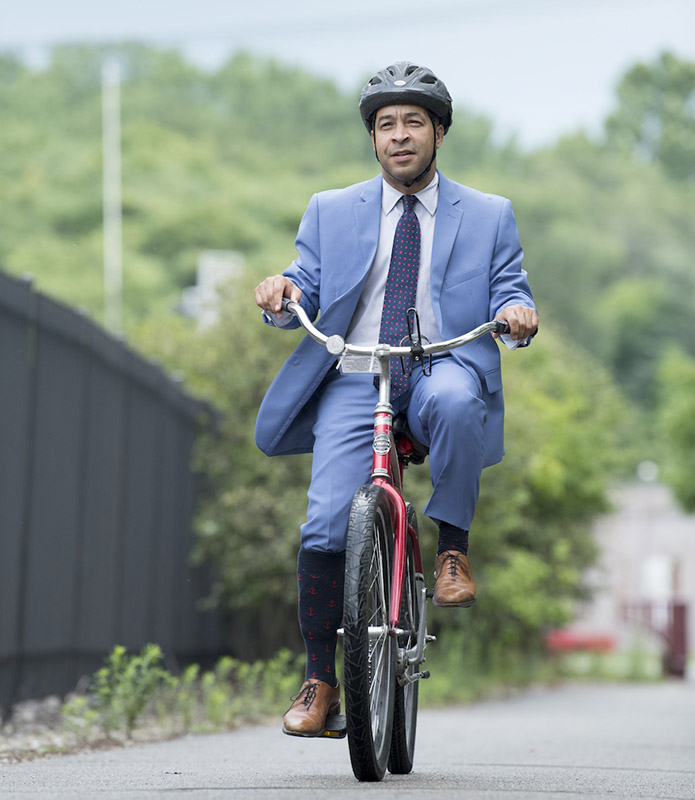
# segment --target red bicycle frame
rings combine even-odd
[[[405,464],[399,457],[393,433],[393,411],[388,399],[389,388],[388,371],[388,362],[385,362],[386,376],[382,373],[380,384],[380,399],[375,412],[372,470],[372,483],[382,487],[388,496],[391,512],[394,537],[389,626],[391,635],[394,635],[400,619],[402,594],[405,571],[405,563],[408,535],[412,541],[416,572],[422,573],[422,561],[417,532],[412,525],[408,525],[406,505],[402,493],[403,473]]]

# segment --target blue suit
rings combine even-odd
[[[431,297],[437,325],[444,339],[452,338],[493,318],[503,308],[510,305],[534,306],[522,263],[522,251],[510,202],[503,198],[478,192],[440,176],[430,277]],[[314,195],[299,227],[296,243],[298,257],[284,272],[302,291],[301,304],[312,320],[321,312],[317,327],[326,333],[346,335],[377,248],[380,225],[382,176],[367,182]],[[306,336],[279,372],[261,404],[256,425],[256,443],[268,456],[313,451],[316,460],[315,435],[320,419],[320,402],[327,389],[324,381],[336,359],[321,346]],[[471,389],[483,410],[481,418],[481,452],[473,473],[502,459],[504,407],[498,345],[490,335],[452,352],[452,358],[471,379]],[[354,388],[360,381],[329,378],[331,388],[339,381]],[[366,431],[366,460],[371,458],[371,427]],[[315,549],[340,549],[334,542],[330,545],[317,543]],[[345,395],[345,408],[356,403]],[[369,396],[372,411],[376,400],[373,393]],[[461,520],[445,519],[455,525]]]

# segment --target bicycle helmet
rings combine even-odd
[[[452,99],[445,85],[428,68],[404,61],[393,64],[375,74],[361,91],[359,101],[359,110],[367,130],[371,133],[373,126],[373,119],[378,109],[388,105],[401,104],[410,104],[424,107],[439,119],[446,135],[452,121]]]

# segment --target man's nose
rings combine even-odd
[[[394,128],[393,138],[398,141],[402,141],[408,138],[408,131],[407,126],[401,123],[397,123]]]

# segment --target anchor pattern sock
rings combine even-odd
[[[447,551],[453,550],[458,551],[467,556],[468,554],[468,544],[469,532],[444,522],[439,522],[438,554]]]
[[[298,556],[298,613],[300,630],[305,644],[307,660],[305,679],[319,679],[334,687],[338,684],[335,672],[335,657],[337,638],[337,630],[340,626],[343,614],[343,594],[345,554],[320,552],[301,549]]]

